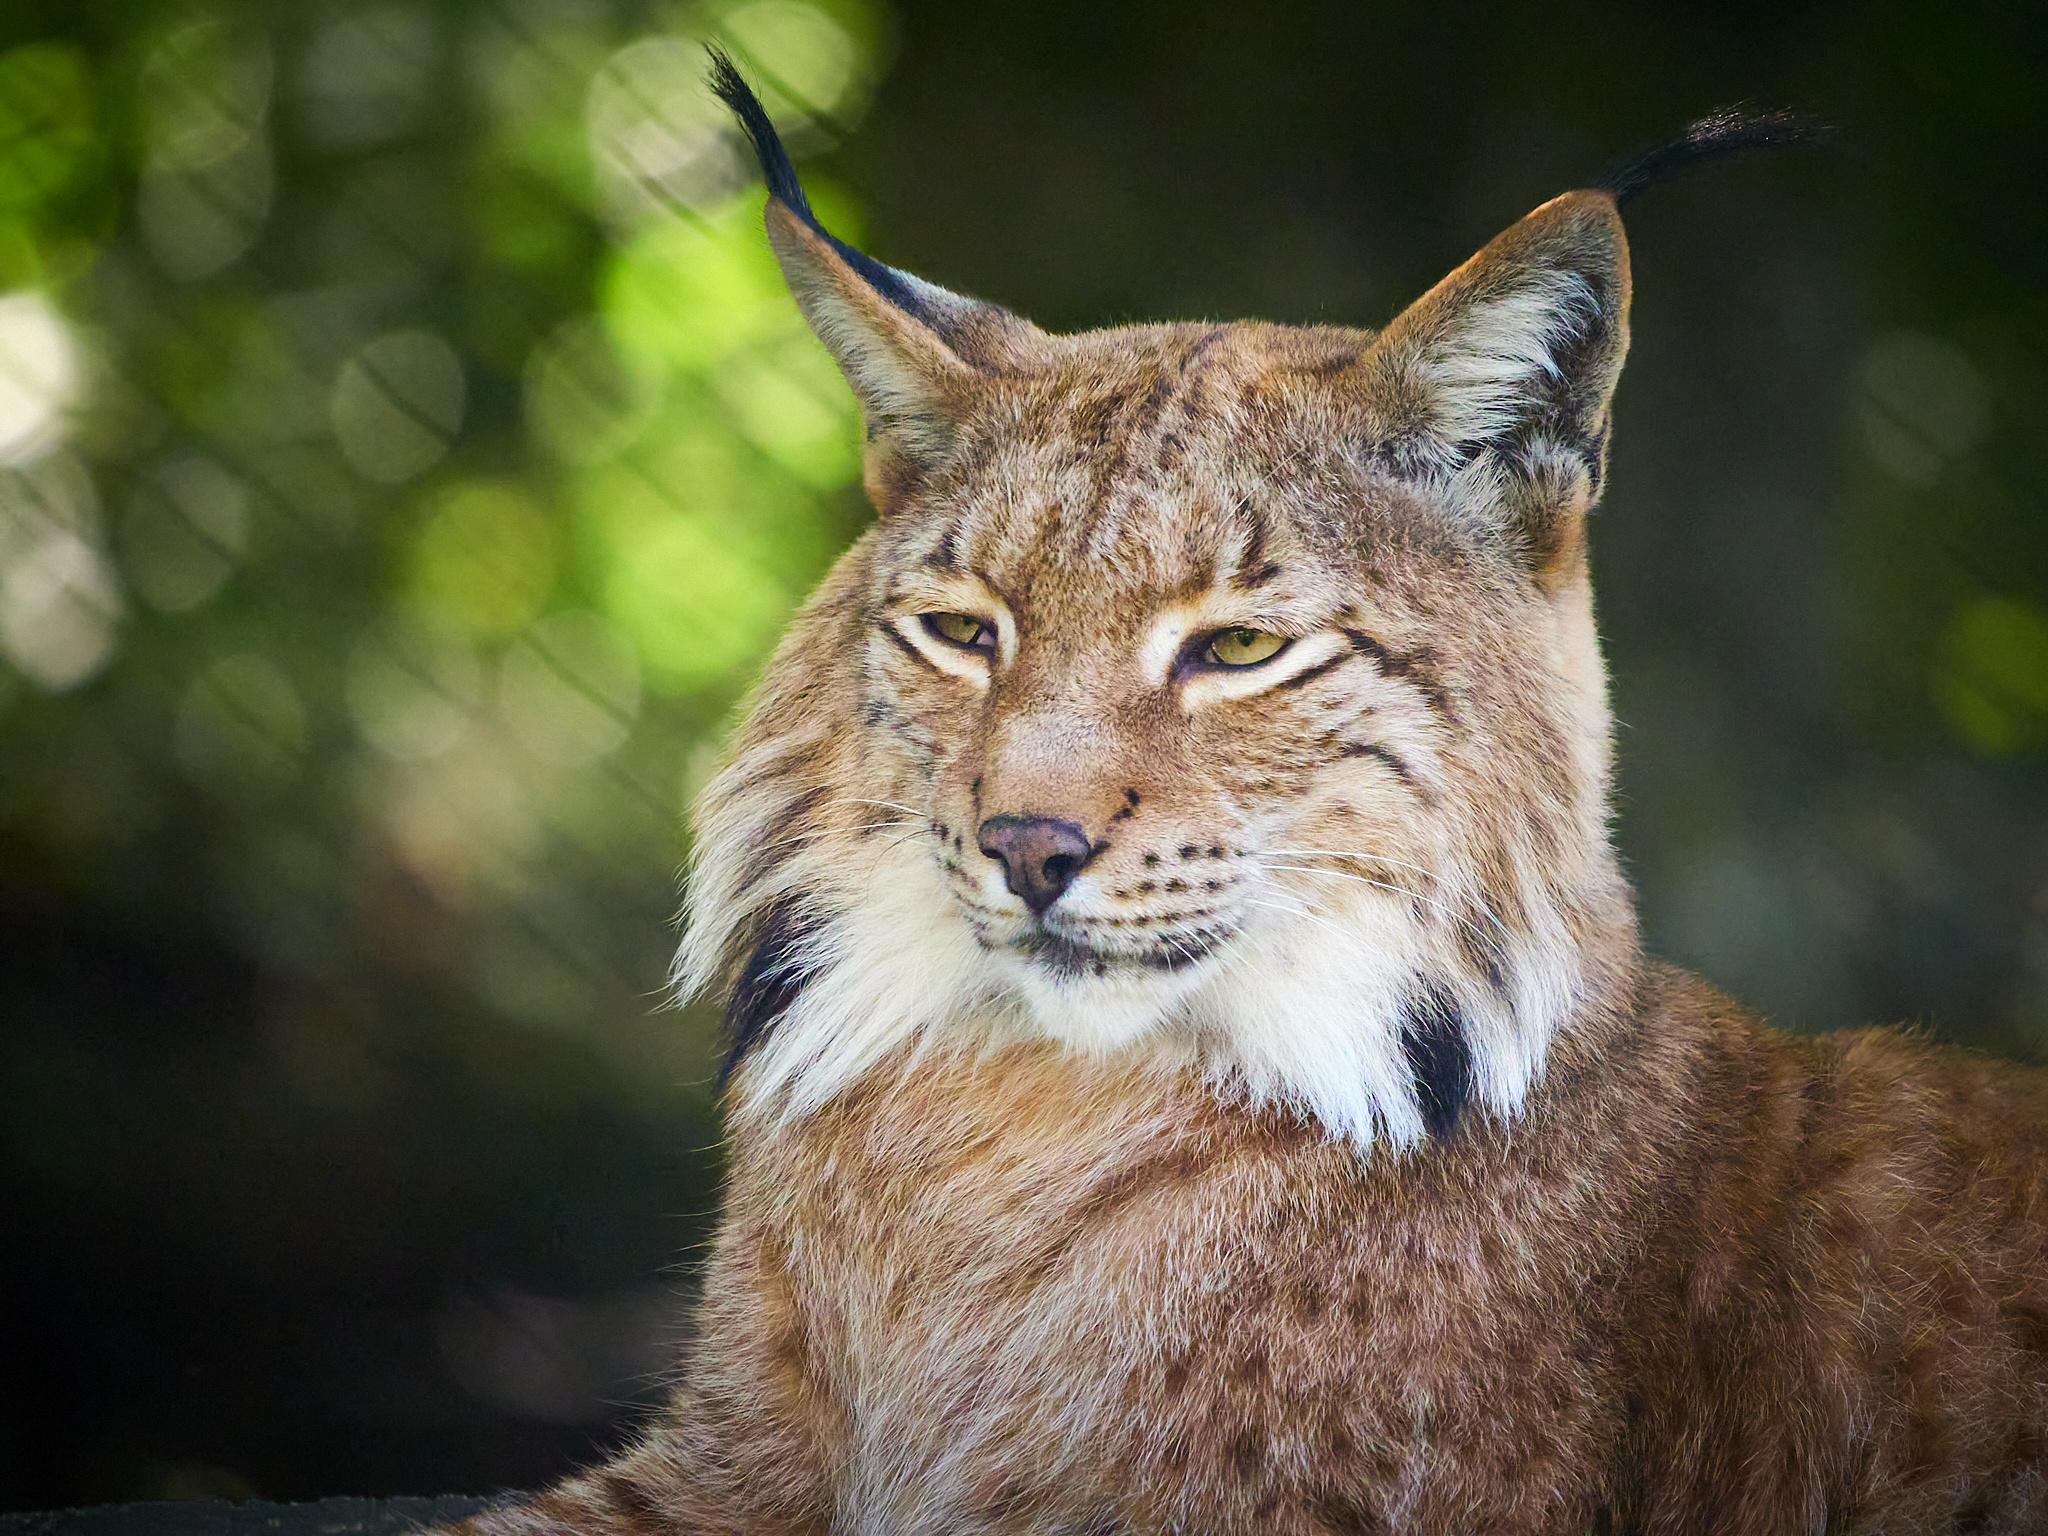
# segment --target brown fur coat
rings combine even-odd
[[[850,1093],[791,1135],[741,1139],[688,1375],[669,1414],[619,1462],[480,1524],[486,1532],[1211,1532],[2025,1532],[2048,1528],[2043,1351],[2048,1349],[2047,1080],[1881,1030],[1802,1040],[1770,1032],[1688,975],[1645,967],[1617,1013],[1560,1049],[1522,1124],[1478,1126],[1412,1160],[1371,1165],[1288,1115],[1244,1112],[1175,1073],[1109,1068],[1045,1048],[927,1060]]]

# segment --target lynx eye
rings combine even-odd
[[[1287,647],[1288,641],[1284,636],[1249,628],[1231,628],[1213,635],[1201,659],[1209,664],[1229,668],[1251,667],[1271,659]]]
[[[928,633],[945,642],[964,649],[992,651],[995,643],[995,627],[985,621],[966,614],[954,612],[920,614],[920,620]]]

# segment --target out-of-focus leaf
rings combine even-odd
[[[2002,597],[1981,597],[1960,608],[1949,624],[1936,677],[1937,694],[1956,733],[1977,750],[1993,756],[2005,756],[2048,738],[2048,616],[2032,605]]]
[[[80,180],[100,151],[89,68],[83,52],[73,45],[35,42],[0,55],[0,215],[33,215]]]
[[[530,491],[516,480],[496,478],[458,482],[438,492],[416,539],[412,556],[412,589],[421,607],[445,621],[479,636],[512,635],[537,614],[556,585],[557,536],[551,519]]]

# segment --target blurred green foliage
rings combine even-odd
[[[20,285],[0,300],[0,648],[16,675],[0,772],[10,833],[77,868],[157,835],[202,857],[168,875],[260,963],[290,970],[377,965],[378,882],[419,882],[456,918],[446,980],[535,1023],[587,1026],[635,1006],[660,981],[685,802],[708,739],[790,611],[855,528],[858,424],[847,393],[805,331],[759,233],[760,195],[702,83],[704,37],[717,34],[762,77],[796,143],[858,110],[881,64],[882,20],[857,1],[750,0],[647,17],[622,6],[547,4],[263,14],[223,7],[135,17],[122,49],[95,64],[73,44],[31,42],[0,55],[0,196]],[[101,789],[57,798],[37,787],[87,772]],[[301,877],[308,861],[348,873],[337,891]],[[823,206],[857,229],[852,203],[822,187]],[[98,96],[117,102],[128,132],[110,132]],[[507,929],[537,935],[538,947],[496,942]]]

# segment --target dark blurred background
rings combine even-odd
[[[610,1445],[657,1380],[717,1188],[712,1019],[658,1010],[685,845],[680,813],[781,619],[863,521],[851,403],[776,282],[738,148],[699,86],[703,37],[721,36],[770,97],[830,222],[886,259],[1067,329],[1130,319],[1242,316],[1379,324],[1505,224],[1627,149],[1731,101],[1803,107],[1838,126],[1833,146],[1746,161],[1651,194],[1631,215],[1638,303],[1595,559],[1622,729],[1620,832],[1655,945],[1800,1029],[1892,1018],[2023,1059],[2048,1040],[2048,84],[2038,6],[1077,3],[975,8],[926,0],[366,0],[9,0],[0,14],[0,1508],[152,1497],[425,1493],[533,1484]]]

